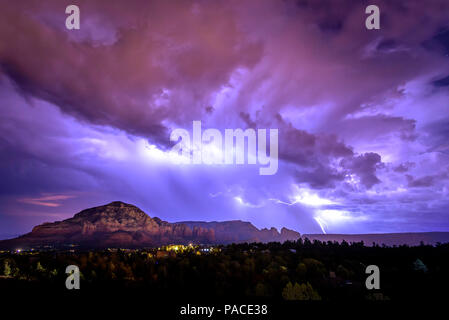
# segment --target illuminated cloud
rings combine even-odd
[[[79,0],[83,25],[78,32],[65,30],[64,3],[52,1],[3,1],[0,20],[0,232],[27,232],[34,225],[50,219],[67,217],[84,208],[118,200],[138,205],[152,216],[158,216],[168,221],[248,219],[259,227],[288,227],[304,233],[326,232],[448,231],[449,167],[448,122],[449,31],[447,1],[377,1],[382,13],[381,29],[373,33],[364,28],[364,2],[311,0],[198,2],[194,1],[131,1],[106,3],[96,0]],[[176,165],[172,163],[170,133],[173,128],[190,129],[194,120],[201,120],[205,127],[221,130],[228,128],[279,128],[279,170],[274,176],[261,177],[254,166]],[[78,195],[74,198],[53,198],[65,195]]]

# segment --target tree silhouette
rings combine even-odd
[[[283,290],[282,295],[285,300],[321,300],[321,298],[319,294],[314,290],[310,283],[302,284],[295,283],[293,286],[291,282],[288,282],[286,286]]]

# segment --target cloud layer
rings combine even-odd
[[[381,11],[381,30],[365,30],[367,1],[110,1],[77,1],[81,11],[81,29],[68,31],[65,27],[65,3],[58,1],[0,2],[0,174],[0,233],[20,233],[43,221],[63,219],[84,208],[114,200],[128,201],[140,206],[150,214],[169,220],[249,220],[258,226],[286,226],[302,232],[378,232],[448,230],[449,102],[449,4],[445,1],[376,1]],[[168,162],[169,136],[174,127],[190,129],[194,120],[201,120],[205,128],[279,128],[279,172],[274,176],[260,177],[255,166],[177,166]]]

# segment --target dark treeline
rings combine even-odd
[[[156,249],[146,250],[64,251],[48,251],[0,254],[0,287],[23,290],[37,288],[56,290],[65,290],[65,268],[69,265],[76,265],[80,268],[82,290],[116,290],[137,289],[145,290],[147,295],[157,297],[221,297],[246,298],[250,297],[273,300],[315,300],[338,301],[351,299],[366,300],[439,299],[445,296],[449,283],[449,244],[439,244],[435,246],[420,245],[415,247],[401,246],[397,247],[365,246],[361,243],[325,243],[300,240],[296,242],[236,244],[217,247],[210,252],[200,252],[196,249],[187,249],[159,258]],[[368,265],[377,265],[380,269],[380,290],[368,290],[365,285],[366,276],[365,270]]]

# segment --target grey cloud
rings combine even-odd
[[[343,159],[341,165],[359,176],[362,184],[369,188],[381,182],[376,175],[376,170],[382,166],[381,158],[379,154],[370,152],[372,153],[366,153],[355,157],[351,159]]]
[[[412,168],[415,167],[416,164],[412,162],[407,162],[409,161],[402,163],[392,169],[396,172],[403,173],[408,171]]]
[[[448,172],[443,172],[445,173],[438,174],[428,175],[417,178],[416,178],[411,175],[406,175],[406,176],[408,183],[408,187],[412,188],[429,187],[433,186],[440,182],[448,177]]]

